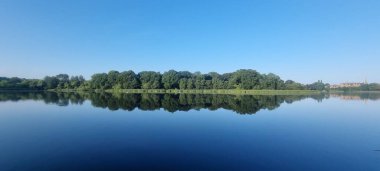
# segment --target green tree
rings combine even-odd
[[[286,81],[285,81],[284,85],[284,89],[289,90],[304,90],[305,88],[305,86],[300,83],[298,83],[292,80],[288,80]]]
[[[238,89],[259,89],[261,76],[257,71],[249,69],[242,69],[233,73],[231,78],[229,81],[229,85]]]
[[[55,77],[59,80],[58,83],[57,88],[61,89],[66,88],[67,88],[67,86],[69,82],[69,75],[65,74],[60,74]]]
[[[189,89],[194,89],[195,88],[194,84],[194,80],[191,78],[190,77],[187,81],[187,83],[186,88]]]
[[[121,88],[126,89],[136,89],[140,88],[140,82],[137,76],[133,71],[129,70],[130,71],[125,71],[119,74],[117,82],[121,85]]]
[[[223,86],[224,82],[222,79],[222,76],[219,74],[215,72],[211,72],[207,75],[210,75],[212,79],[211,80],[212,88],[215,89],[221,89],[225,88],[224,84]]]
[[[114,86],[116,87],[118,83],[118,78],[120,73],[117,71],[109,71],[107,75],[107,79],[108,85],[109,83],[111,87],[115,87]]]
[[[162,77],[162,82],[165,89],[172,89],[179,88],[179,81],[180,77],[177,71],[173,70],[168,70],[170,71],[165,72]]]
[[[54,77],[46,76],[44,79],[45,85],[46,83],[46,88],[49,89],[53,89],[57,88],[57,87],[59,83],[59,79],[57,79],[57,78],[53,76]]]
[[[380,84],[376,83],[371,83],[369,84],[368,85],[368,90],[371,91],[380,91]]]
[[[269,75],[262,75],[260,81],[260,85],[261,89],[270,89],[274,90],[283,89],[285,85],[284,86],[284,81],[278,76],[272,73],[267,74]]]
[[[186,78],[187,79],[192,77],[192,73],[188,71],[180,71],[177,73],[180,78]]]
[[[157,89],[161,88],[161,74],[159,72],[147,71],[143,71],[138,74],[138,76],[141,82],[141,88],[144,89]]]
[[[179,88],[182,89],[186,89],[187,87],[187,79],[185,78],[181,78],[179,82]]]
[[[307,85],[308,89],[313,90],[321,90],[319,91],[325,90],[327,86],[321,81],[323,80],[318,80],[317,82]]]
[[[195,77],[195,81],[194,83],[195,89],[204,89],[206,84],[206,81],[204,75],[200,74],[197,74]]]
[[[111,88],[111,86],[108,82],[108,75],[105,73],[100,73],[92,75],[91,83],[91,87],[95,89],[107,89]]]
[[[83,83],[84,85],[85,79],[82,77],[84,76],[72,76],[70,79],[68,88],[72,89],[79,88]]]

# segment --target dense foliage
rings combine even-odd
[[[81,76],[74,76],[70,77],[66,74],[60,74],[56,76],[48,76],[43,79],[44,80],[32,79],[8,78],[0,77],[0,89],[33,89],[37,90],[54,89],[83,89],[81,90],[106,89],[242,89],[246,90],[253,89],[262,90],[260,89],[273,90],[324,90],[329,86],[321,81],[316,82],[312,84],[306,85],[290,80],[284,81],[278,76],[272,73],[266,74],[262,74],[254,70],[248,69],[242,69],[231,73],[220,74],[215,72],[211,72],[207,74],[203,74],[199,72],[192,73],[187,71],[180,71],[170,70],[162,74],[158,72],[150,71],[143,71],[137,74],[131,70],[122,72],[115,71],[111,71],[107,73],[97,73],[92,76],[91,80],[87,81]]]
[[[0,89],[7,90],[31,90],[29,89],[36,90],[57,89],[74,89],[82,87],[87,84],[86,83],[85,79],[81,76],[74,76],[70,77],[66,74],[60,74],[56,76],[47,76],[43,79],[42,80],[38,79],[26,79],[14,77],[10,78],[2,77],[0,77]]]

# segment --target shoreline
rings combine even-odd
[[[2,92],[42,92],[46,91],[51,92],[91,92],[100,93],[100,92],[113,93],[139,94],[145,93],[152,94],[219,94],[242,95],[315,95],[327,93],[333,94],[334,93],[346,93],[348,92],[333,90],[329,91],[307,90],[247,90],[225,89],[201,89],[203,90],[195,89],[108,89],[104,90],[98,89],[89,90],[71,89],[60,89],[38,90],[31,90],[24,89],[20,90],[0,90],[0,94]],[[380,91],[350,91],[347,93],[380,93]]]
[[[89,90],[85,91],[86,90],[65,89],[67,90],[61,89],[63,90],[49,90],[47,91],[62,92],[100,92],[115,93],[138,94],[146,93],[151,94],[219,94],[242,95],[311,95],[320,94],[324,93],[324,92],[316,90],[242,90],[222,89],[205,89],[201,90],[191,89],[187,89],[183,90],[179,89],[113,89],[101,90],[97,89],[93,90]]]

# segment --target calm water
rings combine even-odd
[[[0,93],[0,171],[24,171],[125,170],[227,170],[232,171],[245,170],[306,170],[310,171],[333,170],[357,170],[380,171],[380,94],[339,94],[312,96],[252,96],[206,95],[105,94],[99,93],[85,94],[63,93]]]

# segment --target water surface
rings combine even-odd
[[[147,94],[67,93],[25,92],[23,93],[0,93],[0,170],[30,171],[59,170],[220,170],[374,170],[380,170],[380,94],[340,94],[309,96],[254,96],[171,94]]]

